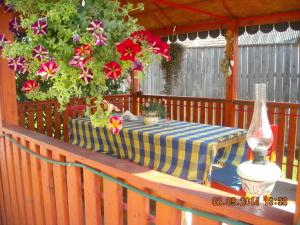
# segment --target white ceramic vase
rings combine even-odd
[[[160,118],[156,115],[148,114],[149,115],[144,115],[144,124],[147,125],[154,125],[158,123],[159,119]]]

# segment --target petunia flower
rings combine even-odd
[[[99,20],[95,20],[93,21],[88,25],[87,30],[88,31],[93,34],[101,34],[103,31],[103,25],[104,27],[103,21]]]
[[[108,129],[112,131],[113,134],[118,134],[122,128],[122,125],[123,123],[120,117],[116,116],[111,116],[109,122],[107,126]]]
[[[105,100],[102,100],[102,102],[105,106],[106,110],[107,108],[107,113],[109,113],[109,114],[114,111],[116,112],[120,112],[120,109],[118,107],[111,103]]]
[[[16,35],[20,34],[23,30],[21,26],[20,21],[17,17],[14,17],[13,19],[9,21],[9,30]]]
[[[72,38],[73,39],[73,43],[76,44],[80,43],[80,39],[81,39],[80,35],[76,34],[74,34]]]
[[[11,4],[4,4],[5,9],[5,13],[8,13],[13,11],[13,5]],[[1,4],[0,3],[0,5],[1,5]]]
[[[149,31],[145,30],[139,30],[141,31],[136,31],[131,34],[131,36],[137,43],[141,44],[141,42],[146,41],[150,38],[152,37],[152,35]]]
[[[39,20],[35,22],[32,26],[32,31],[33,29],[34,34],[39,35],[39,34],[44,35],[46,35],[48,30],[48,25],[46,19],[47,18],[40,18]]]
[[[74,57],[70,60],[69,65],[75,67],[80,68],[84,67],[82,66],[85,65],[87,61],[88,60],[83,57],[79,56],[72,56]]]
[[[74,49],[74,55],[76,56],[80,56],[88,59],[90,58],[92,54],[91,45],[89,44],[85,44],[81,45],[81,46]]]
[[[102,33],[103,34],[94,34],[93,37],[94,35],[95,46],[105,46],[107,43],[107,38],[106,34]]]
[[[29,80],[25,82],[22,88],[22,91],[24,91],[28,93],[30,93],[35,90],[38,90],[39,88],[39,84],[34,80]]]
[[[39,75],[46,78],[47,80],[49,77],[53,77],[57,71],[58,67],[57,69],[57,64],[53,61],[49,61],[45,63],[42,63],[38,72],[37,71],[37,75]]]
[[[42,45],[38,45],[37,47],[33,49],[33,57],[38,59],[39,61],[43,61],[42,60],[48,53],[48,52]]]
[[[121,55],[120,59],[126,61],[126,60],[135,61],[136,54],[142,51],[141,47],[137,44],[136,44],[130,39],[126,39],[121,43],[117,44],[117,50]]]
[[[9,43],[7,39],[5,38],[5,34],[0,34],[0,50],[2,50],[7,43]]]
[[[120,76],[122,72],[122,69],[118,63],[114,61],[111,62],[106,64],[104,68],[105,73],[106,77],[106,79],[113,78],[111,79],[117,80]]]
[[[87,84],[89,84],[93,78],[93,74],[91,70],[91,69],[84,67],[83,66],[82,71],[80,74],[80,78]]]
[[[153,53],[156,54],[163,56],[168,62],[171,58],[170,54],[169,45],[165,42],[163,42],[161,38],[158,36],[153,36],[148,39],[148,43],[150,46],[150,51],[151,49]]]
[[[11,58],[8,60],[8,64],[9,68],[16,72],[19,72],[25,74],[27,72],[27,68],[25,64],[25,62],[26,62],[24,57],[20,57],[20,56],[15,58]]]
[[[143,71],[143,66],[141,61],[137,60],[136,59],[133,63],[133,71]]]

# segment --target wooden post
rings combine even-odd
[[[136,71],[135,70],[132,74],[132,81],[130,91],[131,97],[132,95],[131,112],[136,115],[138,114],[138,97],[136,93],[139,91],[139,87],[138,72]]]
[[[237,88],[238,66],[238,27],[236,21],[234,21],[229,24],[228,25],[228,29],[226,35],[226,42],[227,40],[225,54],[228,59],[234,63],[231,67],[232,71],[232,75],[226,78],[226,93],[225,114],[225,125],[228,126],[234,127],[235,125],[235,106],[232,102],[232,100],[235,100],[237,95]]]
[[[0,129],[5,125],[18,125],[17,103],[16,92],[16,85],[15,74],[12,70],[8,68],[8,64],[6,59],[0,58]],[[8,24],[13,17],[12,13],[4,13],[4,7],[0,7],[0,34],[5,34],[5,36],[9,41],[13,40],[13,34],[9,31]]]
[[[298,183],[296,193],[296,199],[295,204],[296,202],[296,207],[294,217],[294,224],[299,224],[300,222],[300,183],[299,185],[300,181],[300,163],[298,163]],[[300,150],[298,153],[298,157],[300,157]]]

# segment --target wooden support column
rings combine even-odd
[[[300,163],[298,163],[298,183],[296,191],[296,199],[295,204],[296,202],[296,208],[294,216],[294,224],[299,224],[300,222]],[[300,157],[300,151],[298,151],[298,157]]]
[[[0,58],[0,128],[5,125],[18,125],[17,103],[16,92],[16,85],[15,74],[12,70],[8,68],[8,64],[6,59]],[[13,34],[9,30],[8,22],[14,17],[11,13],[4,13],[4,7],[0,7],[0,34],[5,34],[5,37],[9,40],[13,40]]]
[[[226,34],[226,42],[227,40],[225,54],[228,59],[232,62],[233,62],[233,65],[231,65],[232,75],[226,78],[226,95],[225,112],[224,125],[228,126],[235,127],[235,107],[231,100],[236,100],[237,94],[237,89],[238,67],[238,27],[236,21],[234,21],[229,24],[228,23],[228,28]]]
[[[132,79],[131,84],[130,93],[132,97],[131,110],[132,113],[136,115],[138,114],[138,97],[136,93],[139,91],[139,87],[138,72],[136,71],[135,70],[132,74]]]

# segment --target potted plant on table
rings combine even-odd
[[[148,102],[144,104],[143,104],[141,108],[144,116],[144,124],[146,125],[150,125],[157,124],[160,118],[162,119],[166,118],[166,110],[165,105],[157,101],[152,101],[154,102]]]

